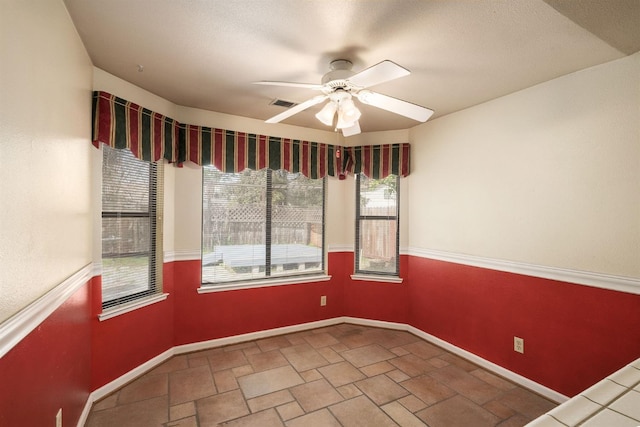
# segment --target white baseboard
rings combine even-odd
[[[480,357],[472,353],[447,342],[410,325],[365,319],[345,317],[343,322],[362,325],[407,331],[425,340],[492,372],[551,400],[558,403],[562,403],[570,398],[549,388]]]
[[[193,352],[260,339],[345,323],[405,331],[409,332],[450,352],[468,360],[486,369],[557,403],[562,403],[570,398],[555,391],[460,348],[411,326],[400,323],[382,321],[351,317],[337,317],[329,319],[249,333],[177,346],[170,349],[142,364],[109,383],[97,389],[90,394],[78,423],[78,427],[84,426],[89,414],[92,404],[109,395],[121,387],[164,362],[173,356]]]

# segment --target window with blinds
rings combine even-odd
[[[203,170],[202,283],[206,285],[288,276],[314,274],[324,272],[324,215],[325,179],[310,179],[300,174],[280,170],[274,171],[267,169],[256,171],[248,169],[240,173],[224,173],[211,166],[204,166]]]
[[[113,149],[103,144],[102,183],[102,307],[109,308],[161,292],[162,270],[162,164],[148,162],[135,158],[128,149]]]
[[[399,210],[399,180],[397,176],[391,175],[382,179],[371,179],[362,174],[358,174],[356,178],[356,242],[355,273],[399,276],[399,234],[398,230]]]

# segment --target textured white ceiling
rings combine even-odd
[[[253,81],[270,80],[318,83],[334,58],[352,60],[356,72],[388,58],[412,71],[412,75],[371,88],[379,92],[431,108],[437,117],[585,68],[622,57],[640,50],[640,0],[452,0],[190,0],[65,0],[69,12],[95,66],[180,105],[264,120],[283,111],[282,107],[268,105],[274,98],[300,103],[314,96],[315,92],[299,88],[252,85]],[[410,128],[418,123],[391,113],[364,106],[360,122],[363,132]],[[328,129],[313,117],[319,106],[287,119],[285,123],[321,129]],[[143,72],[138,72],[138,64],[145,66]]]

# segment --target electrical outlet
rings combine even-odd
[[[524,354],[524,340],[523,338],[515,337],[514,335],[514,351]]]
[[[63,426],[62,421],[62,408],[60,408],[56,415],[56,427],[61,427]]]
[[[320,303],[321,306],[326,306],[327,302],[327,297],[325,296],[321,296]]]

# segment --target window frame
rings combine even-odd
[[[395,193],[396,207],[394,216],[386,215],[361,215],[361,181],[362,177],[373,180],[362,173],[357,173],[355,181],[356,188],[355,207],[355,230],[354,253],[354,273],[351,277],[356,280],[379,277],[383,281],[398,282],[400,275],[400,177],[396,175],[389,175],[395,177]],[[375,221],[386,220],[391,221],[395,221],[396,225],[395,242],[395,272],[388,272],[371,270],[367,270],[360,268],[360,256],[361,244],[360,237],[361,221],[370,221]]]
[[[130,306],[135,308],[141,305],[146,305],[146,299],[151,303],[167,298],[162,293],[162,235],[163,185],[161,181],[164,177],[162,162],[150,162],[133,157],[141,165],[146,164],[149,171],[147,202],[147,210],[137,212],[112,210],[107,212],[101,207],[101,221],[105,219],[132,218],[149,218],[149,251],[142,251],[121,253],[105,256],[103,249],[101,247],[101,263],[105,259],[114,259],[134,257],[145,254],[148,261],[148,278],[145,290],[131,293],[107,300],[102,299],[101,306],[104,313],[110,313],[101,315],[101,319],[112,317],[108,314],[130,311]],[[108,150],[120,151],[124,150],[103,145],[102,163]],[[101,174],[103,181],[101,185],[102,189],[101,197],[104,197],[104,174]],[[104,296],[104,288],[102,290]]]
[[[229,280],[216,282],[204,281],[203,267],[201,264],[200,273],[201,285],[197,292],[204,293],[238,289],[316,282],[328,280],[332,277],[327,275],[326,234],[327,179],[326,177],[316,178],[322,181],[322,206],[321,210],[322,232],[322,240],[320,264],[320,268],[313,271],[298,273],[272,275],[273,266],[271,262],[272,237],[273,205],[273,175],[275,171],[269,168],[265,168],[266,172],[265,185],[265,247],[265,272],[263,277],[249,278],[241,278],[237,280]],[[205,177],[204,168],[213,168],[215,165],[203,165],[201,207],[202,211],[201,222],[201,260],[204,247],[204,223],[205,219],[204,208]],[[299,172],[292,172],[284,170],[288,173],[304,175]],[[236,172],[223,172],[216,169],[221,173],[232,174]]]

